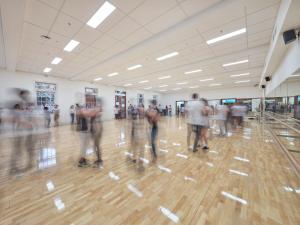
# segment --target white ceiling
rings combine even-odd
[[[150,87],[157,91],[164,89],[171,93],[175,91],[171,89],[181,87],[183,91],[199,84],[199,88],[213,88],[243,86],[252,86],[259,82],[279,6],[280,0],[144,0],[108,0],[118,8],[101,24],[95,29],[85,25],[87,21],[104,2],[103,0],[28,0],[26,7],[18,59],[17,60],[17,70],[42,74],[45,67],[52,67],[51,75],[76,80],[92,81],[98,77],[103,77],[99,84],[122,86],[128,83],[132,84],[131,88],[141,88]],[[247,33],[215,44],[210,46],[206,44],[206,40],[225,34],[242,28],[247,27]],[[72,39],[80,41],[80,45],[71,52],[65,52],[62,48]],[[163,61],[155,61],[157,57],[175,51],[179,52],[179,56]],[[221,64],[249,58],[249,63],[224,68]],[[50,65],[53,57],[60,57],[64,60],[59,65]],[[230,75],[251,72],[249,77],[230,78]],[[202,73],[185,75],[184,72],[202,68]],[[143,67],[129,72],[126,68],[140,63]],[[119,76],[107,77],[107,73],[119,72]],[[239,80],[251,80],[250,83],[234,84]],[[198,80],[214,77],[214,81],[202,82]],[[170,79],[160,80],[156,78],[171,75]],[[41,39],[41,35],[51,36],[50,40]],[[208,87],[212,83],[219,83],[223,86]],[[149,83],[137,83],[143,80],[149,80]],[[177,85],[181,82],[189,82],[184,85]],[[158,87],[165,84],[169,86],[162,88]]]

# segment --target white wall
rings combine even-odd
[[[268,95],[283,82],[289,77],[294,74],[296,74],[296,71],[299,70],[300,66],[300,39],[297,39],[299,40],[293,42],[288,45],[286,54],[285,55],[281,62],[278,66],[276,71],[272,74],[272,78],[270,82],[267,83],[266,88],[266,94]]]
[[[192,92],[193,93],[198,93],[201,98],[205,98],[209,100],[214,99],[235,98],[258,98],[262,97],[262,91],[257,87],[234,87],[236,88],[225,89],[217,88],[219,89],[200,91],[196,90],[187,92],[162,95],[162,97],[161,102],[163,106],[166,105],[170,105],[175,106],[175,102],[181,100],[187,100],[191,99]]]
[[[267,95],[267,97],[280,97],[291,96],[295,96],[300,95],[300,80],[296,81],[290,80],[279,85],[277,88]]]
[[[77,103],[79,101],[78,97],[78,93],[84,96],[85,87],[98,88],[98,96],[102,97],[104,104],[103,120],[113,119],[114,115],[113,114],[115,90],[125,90],[127,97],[127,103],[129,99],[130,100],[137,102],[137,94],[139,93],[144,94],[145,104],[147,104],[148,100],[152,99],[153,95],[158,95],[158,101],[161,97],[159,93],[152,92],[141,90],[127,89],[127,88],[111,86],[100,85],[99,83],[93,83],[77,81],[72,81],[65,79],[57,78],[49,76],[47,77],[42,75],[29,73],[19,72],[9,72],[4,70],[0,70],[0,106],[6,102],[10,100],[10,95],[8,91],[9,88],[23,88],[31,91],[33,98],[36,99],[35,90],[35,81],[52,83],[56,84],[56,102],[59,106],[61,111],[61,119],[60,119],[62,123],[68,123],[70,120],[68,112],[70,105]]]

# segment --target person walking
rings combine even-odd
[[[57,104],[56,106],[55,104],[54,113],[54,124],[55,122],[54,126],[59,126],[59,123],[60,111]]]
[[[73,126],[74,122],[75,114],[75,110],[74,105],[71,105],[69,111],[71,119],[71,123]]]
[[[198,143],[200,138],[201,132],[201,126],[203,123],[202,119],[202,115],[203,103],[199,101],[197,92],[196,93],[192,94],[192,100],[188,102],[187,112],[188,114],[188,123],[192,125],[188,128],[187,140],[188,138],[188,148],[189,146],[189,140],[192,132],[191,131],[191,127],[194,132],[195,132],[195,136],[193,148],[192,148],[194,153],[195,152],[197,151]]]
[[[158,126],[159,116],[160,114],[155,102],[154,99],[151,103],[150,108],[147,110],[146,115],[146,116],[151,127],[151,140],[152,156],[152,160],[154,163],[157,159],[156,146],[156,140],[158,132]]]

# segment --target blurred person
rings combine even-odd
[[[115,105],[114,110],[115,119],[118,120],[118,116],[119,112],[117,105],[116,107]]]
[[[143,161],[140,160],[140,158],[143,158],[144,154],[144,139],[146,134],[145,133],[144,120],[144,116],[140,114],[142,114],[142,107],[140,104],[139,108],[134,107],[136,108],[132,111],[131,126],[131,150],[133,154],[132,160],[134,163],[139,162],[139,166],[143,166]]]
[[[193,94],[192,95],[192,100],[188,102],[187,113],[188,111],[188,122],[192,125],[192,129],[195,133],[195,138],[193,148],[193,152],[195,152],[197,151],[198,143],[200,138],[202,125],[203,124],[202,119],[202,115],[203,103],[198,100],[198,95],[199,94],[195,93]],[[191,127],[188,127],[188,132],[187,136],[188,142],[188,147],[189,145],[189,141],[191,133]]]
[[[241,103],[237,103],[231,107],[232,114],[234,127],[237,128],[242,126],[243,124],[243,119],[247,111],[247,107],[243,105],[239,104]]]
[[[88,162],[86,158],[86,151],[89,143],[90,135],[88,127],[88,111],[85,109],[81,108],[78,112],[78,115],[77,113],[79,120],[78,129],[80,133],[79,135],[80,139],[80,158],[78,162],[78,167],[84,167],[88,166]]]
[[[152,160],[154,163],[157,159],[156,146],[156,140],[158,132],[158,123],[160,114],[158,109],[156,105],[156,101],[152,100],[151,104],[149,108],[146,113],[146,116],[150,125],[151,129],[151,136]]]
[[[190,141],[193,130],[192,111],[191,113],[193,103],[190,102],[192,101],[196,101],[198,97],[197,94],[193,94],[192,96],[192,100],[188,101],[185,108],[185,112],[187,127],[187,144],[188,150],[193,149],[193,147],[194,146],[190,145]]]
[[[184,105],[182,105],[180,109],[180,113],[181,117],[184,117],[185,109]]]
[[[144,106],[143,104],[140,104],[138,108],[138,113],[139,119],[144,119],[145,115],[145,111]]]
[[[54,111],[54,126],[59,126],[59,123],[60,111],[58,107],[58,105],[55,105],[54,109],[53,113]]]
[[[212,113],[212,109],[209,107],[208,102],[206,99],[202,98],[201,100],[203,107],[202,105],[201,116],[202,117],[201,124],[201,141],[203,144],[203,148],[201,149],[207,150],[209,149],[208,144],[208,131],[210,127],[209,124],[209,115],[213,114]]]
[[[94,166],[97,167],[101,166],[103,163],[102,157],[102,153],[100,145],[101,140],[103,132],[103,127],[101,118],[102,114],[102,109],[101,100],[99,100],[98,99],[96,108],[92,111],[90,115],[91,117],[91,127],[92,137],[94,145],[94,151],[96,154],[97,159],[98,160],[94,161]]]
[[[169,111],[167,104],[165,108],[164,116],[167,116],[168,115],[168,111]]]
[[[227,119],[229,110],[227,106],[225,105],[217,105],[215,108],[215,109],[217,116],[217,120],[220,131],[220,135],[222,136],[226,136],[228,131],[227,128]]]
[[[128,115],[128,118],[131,119],[131,113],[133,109],[133,107],[131,103],[128,107],[128,113],[127,111]]]
[[[44,113],[45,123],[45,127],[50,128],[51,118],[51,112],[50,112],[48,107],[46,105],[44,108]]]
[[[30,92],[26,90],[17,90],[17,95],[19,98],[17,102],[14,106],[12,110],[10,110],[8,117],[9,117],[8,122],[11,122],[13,130],[13,147],[11,155],[10,172],[8,172],[12,175],[19,172],[25,172],[33,167],[34,157],[34,150],[37,139],[36,136],[36,131],[38,127],[37,120],[37,114],[34,110],[34,104],[30,102]],[[17,164],[20,160],[22,153],[23,148],[25,148],[28,158],[27,165],[24,169],[20,169]]]
[[[69,111],[71,119],[71,123],[73,126],[74,122],[75,114],[75,110],[74,105],[71,105]]]
[[[77,102],[75,105],[75,111],[76,123],[79,124],[79,112],[81,108],[79,104]]]
[[[169,105],[168,110],[168,114],[171,118],[172,114],[172,109],[171,105]]]

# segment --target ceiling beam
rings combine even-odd
[[[25,13],[25,8],[27,0],[0,0],[1,6],[2,28],[4,43],[4,50],[6,66],[6,70],[15,72],[18,58],[19,49],[21,41],[22,32],[23,24]]]

